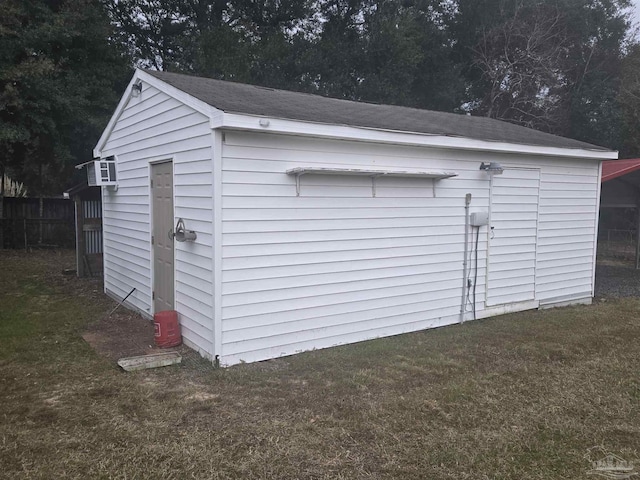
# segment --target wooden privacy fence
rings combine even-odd
[[[58,247],[73,248],[75,244],[75,222],[74,203],[70,200],[54,198],[23,198],[4,197],[2,216],[0,220],[0,248],[15,249],[34,247]]]
[[[67,191],[75,203],[76,223],[76,241],[77,271],[79,277],[92,276],[103,271],[102,213],[101,192],[100,187],[89,187],[85,185],[79,185]]]

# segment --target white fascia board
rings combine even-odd
[[[202,114],[212,119],[222,114],[222,111],[219,110],[203,101],[198,99],[187,93],[141,70],[137,70],[138,78],[166,94],[172,97]]]
[[[144,94],[144,85],[145,83],[165,93],[209,118],[212,129],[219,123],[217,119],[221,116],[223,112],[192,96],[137,68],[123,95],[115,111],[100,138],[93,151],[94,158],[99,158],[106,143],[120,117],[132,98],[131,91],[133,85],[139,81],[143,82],[142,97]]]
[[[591,297],[595,296],[596,267],[597,255],[598,233],[599,228],[600,212],[601,193],[602,177],[602,162],[600,162],[598,166],[598,183],[597,185],[601,188],[597,188],[597,198],[595,208],[595,224],[596,226],[593,237],[593,245],[592,268],[592,272]]]
[[[93,150],[93,158],[99,158],[102,150],[118,120],[131,99],[131,90],[137,79],[138,70],[136,70],[117,106],[106,127]]]
[[[618,151],[606,151],[538,146],[479,140],[469,138],[368,128],[308,122],[253,115],[230,113],[224,113],[211,123],[212,128],[223,128],[227,129],[319,137],[336,139],[418,146],[427,146],[436,148],[455,149],[504,153],[521,153],[535,155],[578,158],[599,160],[618,159]],[[267,126],[260,125],[260,120],[268,119]]]

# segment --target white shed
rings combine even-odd
[[[185,342],[204,355],[225,365],[268,359],[304,351],[441,326],[514,311],[574,303],[589,303],[593,295],[601,167],[601,160],[617,158],[617,153],[592,145],[485,118],[341,100],[183,75],[137,70],[94,152],[95,158],[114,160],[116,179],[104,163],[103,186],[104,282],[106,292],[120,299],[135,287],[126,304],[149,317],[160,310],[177,309]],[[178,221],[197,235],[194,241],[175,241],[174,234]]]

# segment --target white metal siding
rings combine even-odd
[[[140,98],[132,100],[121,116],[103,150],[103,155],[117,155],[119,191],[103,191],[105,289],[122,298],[132,287],[138,289],[129,300],[142,311],[151,314],[151,265],[149,187],[149,162],[167,159],[174,161],[175,216],[199,234],[196,243],[176,244],[175,261],[176,309],[180,312],[185,340],[204,354],[213,354],[213,313],[220,310],[222,364],[259,360],[302,351],[458,322],[462,275],[465,193],[473,194],[471,212],[490,209],[489,175],[478,170],[481,161],[498,161],[506,165],[540,169],[535,278],[536,299],[542,304],[590,297],[597,216],[598,168],[597,161],[398,146],[254,133],[226,132],[221,154],[222,232],[214,231],[213,151],[214,147],[208,118],[156,89],[147,86]],[[434,198],[431,179],[378,178],[376,196],[372,198],[370,178],[304,175],[299,198],[296,194],[295,179],[283,173],[288,169],[302,166],[458,171],[459,177],[438,181]],[[485,307],[488,228],[481,230],[478,257],[477,311],[481,317]],[[213,234],[220,236],[222,262],[221,303],[214,308]],[[507,225],[522,213],[503,211],[503,222]],[[505,280],[496,279],[495,289],[507,288]],[[526,203],[514,184],[513,197]]]
[[[487,305],[500,305],[535,300],[536,254],[539,192],[539,181],[540,173],[538,169],[528,169],[510,168],[506,164],[503,174],[493,176],[491,182],[490,234],[489,245],[487,284]]]
[[[264,359],[306,350],[421,329],[456,322],[459,317],[462,272],[465,193],[473,193],[471,212],[489,209],[489,176],[479,170],[480,161],[492,161],[540,168],[542,172],[540,196],[541,250],[539,254],[540,277],[536,285],[543,299],[559,295],[562,289],[589,296],[591,258],[595,212],[597,162],[511,156],[383,145],[261,134],[227,132],[223,147],[222,330],[222,362],[227,364]],[[295,180],[283,172],[299,166],[317,166],[416,170],[437,169],[457,171],[461,176],[436,183],[436,198],[432,197],[431,180],[379,178],[376,198],[372,198],[370,178],[307,175],[301,179],[301,197],[296,197]],[[484,309],[487,231],[485,226],[480,236],[477,299],[478,312]],[[577,234],[557,228],[563,225],[582,229]],[[566,194],[566,186],[577,195]],[[553,284],[562,277],[561,286]]]
[[[542,305],[566,298],[580,299],[591,296],[594,243],[597,224],[599,181],[598,175],[599,167],[597,162],[573,162],[565,160],[542,169],[540,187],[539,224],[537,258],[536,295]]]
[[[140,98],[132,98],[116,124],[103,150],[103,156],[115,155],[117,159],[118,191],[103,190],[105,289],[122,298],[133,288],[137,290],[129,299],[136,308],[150,315],[152,311],[151,291],[152,287],[150,229],[149,164],[154,161],[173,159],[174,168],[174,218],[183,218],[187,228],[197,231],[198,237],[196,243],[175,243],[175,307],[179,313],[184,339],[203,353],[212,354],[213,307],[212,290],[213,272],[212,251],[212,138],[208,118],[147,84]]]

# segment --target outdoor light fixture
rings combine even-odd
[[[179,218],[175,228],[175,233],[169,233],[169,238],[175,238],[179,242],[192,242],[197,239],[197,235],[195,231],[191,230],[187,230],[185,227],[184,220],[181,218]]]
[[[143,83],[139,82],[137,83],[136,83],[132,86],[131,95],[134,97],[139,97],[142,91],[142,84]]]
[[[487,164],[483,162],[482,162],[480,166],[480,170],[488,173],[491,175],[498,175],[502,174],[504,170],[503,168],[499,163],[495,162],[491,162]]]

